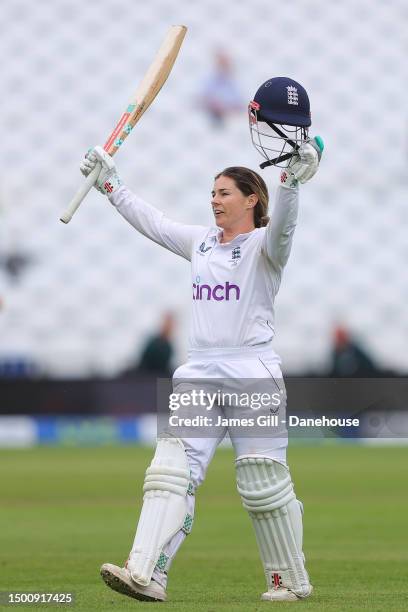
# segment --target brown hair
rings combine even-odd
[[[255,172],[245,167],[228,167],[215,176],[215,180],[222,176],[230,177],[235,183],[238,189],[246,196],[254,194],[258,197],[258,201],[254,208],[254,224],[257,228],[266,226],[269,221],[268,210],[269,196],[267,187],[262,177]]]

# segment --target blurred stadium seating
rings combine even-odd
[[[227,121],[223,129],[215,130],[195,101],[216,49],[224,46],[234,61],[236,78],[248,101],[261,83],[271,76],[288,75],[301,82],[308,90],[312,105],[313,132],[324,136],[326,151],[319,176],[302,190],[302,207],[294,248],[277,301],[276,348],[283,358],[286,373],[320,370],[327,361],[332,326],[339,319],[359,335],[379,363],[401,373],[408,371],[408,277],[405,268],[408,252],[407,159],[406,48],[407,4],[402,0],[379,2],[347,0],[338,4],[304,0],[276,4],[266,0],[179,2],[155,1],[140,6],[131,0],[36,2],[28,0],[2,0],[3,31],[0,40],[2,63],[2,122],[0,213],[0,260],[12,253],[22,253],[32,261],[22,272],[17,282],[1,267],[0,360],[15,356],[35,363],[43,375],[58,378],[101,376],[112,377],[126,367],[165,308],[176,311],[181,322],[176,344],[178,361],[185,359],[190,289],[188,264],[137,235],[96,192],[90,195],[69,226],[63,226],[57,219],[81,181],[77,163],[87,148],[104,140],[142,76],[169,25],[184,22],[189,29],[183,50],[163,91],[116,159],[121,174],[130,187],[178,221],[211,224],[209,197],[214,174],[227,165],[257,166],[260,161],[250,146],[245,109]],[[278,177],[275,170],[264,173],[273,192]]]

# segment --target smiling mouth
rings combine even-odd
[[[220,214],[224,214],[223,211],[218,210],[214,210],[213,212],[216,217],[220,215]]]

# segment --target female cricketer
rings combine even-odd
[[[274,335],[274,301],[290,251],[297,218],[299,184],[308,181],[317,171],[323,147],[321,138],[308,139],[308,128],[311,124],[309,101],[306,92],[300,84],[284,77],[269,79],[260,87],[249,107],[250,128],[253,143],[266,160],[261,166],[285,164],[277,191],[275,204],[270,220],[268,216],[268,191],[264,180],[252,170],[242,167],[229,167],[216,175],[211,196],[211,206],[216,226],[210,228],[173,222],[130,191],[119,178],[112,158],[100,147],[95,147],[82,159],[81,172],[87,176],[99,162],[101,167],[96,186],[124,218],[143,235],[176,254],[191,262],[192,286],[192,321],[188,362],[176,370],[172,391],[179,391],[190,380],[192,387],[198,379],[231,381],[268,379],[284,401],[284,390],[279,357],[271,346]],[[312,590],[302,550],[302,505],[296,498],[286,459],[287,435],[286,429],[277,436],[241,436],[238,428],[228,428],[228,422],[220,425],[215,434],[193,437],[159,436],[154,458],[145,475],[143,504],[134,541],[125,568],[108,563],[101,567],[102,578],[110,588],[136,599],[147,601],[165,601],[168,571],[175,554],[193,525],[195,490],[201,484],[217,446],[228,431],[236,454],[236,471],[238,491],[252,521],[266,577],[267,589],[261,599],[273,601],[295,601],[309,596]],[[239,417],[242,410],[239,406],[230,406],[230,412]],[[226,413],[218,406],[218,416]]]

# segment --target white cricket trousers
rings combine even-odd
[[[221,381],[223,389],[237,388],[236,381],[252,379],[270,383],[270,387],[281,393],[283,398],[279,414],[282,419],[286,406],[286,394],[280,366],[281,362],[269,343],[268,345],[249,347],[209,349],[194,349],[189,352],[188,361],[177,369],[173,376],[173,392],[180,394],[189,382],[190,390],[194,380],[214,381],[213,389],[217,386],[217,379]],[[192,485],[196,488],[203,482],[208,467],[217,447],[228,432],[236,455],[257,454],[271,458],[286,465],[287,434],[286,429],[282,435],[261,437],[257,428],[254,437],[239,437],[239,431],[221,427],[208,437],[204,436],[201,429],[200,437],[186,437],[182,439],[190,465]],[[185,537],[184,531],[180,530],[164,548],[163,552],[168,556],[170,564]],[[165,588],[167,583],[167,574],[155,568],[153,578]],[[195,496],[187,495],[188,514],[194,515]],[[225,415],[221,407],[215,405],[211,411],[213,419]],[[233,406],[233,415],[239,418],[242,409],[238,406]],[[252,389],[256,389],[256,381]]]

